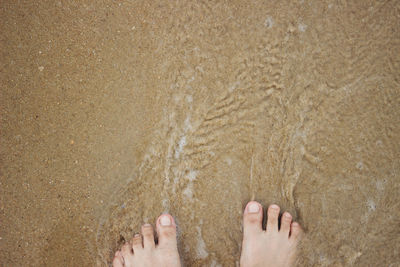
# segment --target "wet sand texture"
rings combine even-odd
[[[145,222],[153,223],[160,213],[167,211],[174,215],[179,227],[179,249],[186,266],[236,266],[239,257],[241,238],[241,213],[247,201],[254,199],[266,206],[274,202],[292,213],[308,232],[299,256],[299,266],[398,266],[400,259],[400,185],[400,1],[257,1],[1,1],[1,141],[0,266],[106,266],[115,250]]]

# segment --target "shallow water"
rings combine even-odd
[[[254,199],[266,206],[274,202],[291,213],[305,228],[307,235],[302,245],[299,261],[300,266],[395,266],[400,260],[399,202],[400,138],[400,4],[396,1],[365,1],[354,3],[346,1],[240,1],[218,2],[160,1],[144,2],[122,1],[109,3],[21,2],[1,2],[2,68],[1,189],[0,264],[6,266],[23,265],[104,266],[109,263],[113,252],[145,222],[154,223],[159,213],[170,212],[178,223],[179,249],[186,266],[236,266],[240,251],[242,210],[248,201]]]

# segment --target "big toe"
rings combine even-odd
[[[244,236],[245,238],[250,236],[259,234],[263,231],[262,227],[263,211],[261,204],[255,201],[250,201],[247,205],[244,212],[243,220],[243,224]]]
[[[160,247],[173,247],[173,248],[177,247],[176,232],[176,225],[172,216],[168,214],[163,214],[158,218],[157,223],[158,245]]]

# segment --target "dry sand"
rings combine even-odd
[[[400,258],[400,6],[399,1],[139,1],[10,1],[0,2],[1,58],[1,191],[0,266],[105,266],[116,248],[145,222],[153,223],[160,213],[168,211],[175,217],[179,228],[179,249],[186,266],[236,266],[239,257],[241,237],[241,213],[247,201],[255,198],[265,206],[274,203],[291,212],[308,232],[299,257],[300,266],[399,266]]]

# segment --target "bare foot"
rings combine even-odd
[[[168,214],[165,214],[160,216],[157,220],[156,226],[158,238],[158,245],[155,244],[154,233],[153,227],[149,224],[143,225],[141,230],[142,234],[136,234],[129,243],[124,244],[120,251],[116,251],[113,263],[113,267],[144,267],[153,266],[176,267],[181,266],[180,260],[177,247],[176,232],[176,225],[172,216]]]
[[[266,231],[262,230],[263,209],[260,203],[252,201],[248,203],[244,212],[244,223],[243,227],[244,233],[240,263],[240,267],[269,266],[279,267],[284,266],[292,266],[296,258],[296,248],[303,232],[300,226],[297,222],[292,222],[292,217],[287,211],[282,215],[281,222],[281,226],[278,231],[279,206],[275,205],[270,205],[268,209],[268,215]]]

